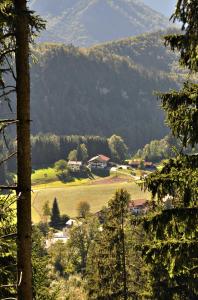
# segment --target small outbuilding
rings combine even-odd
[[[76,171],[80,171],[82,167],[82,165],[83,165],[81,161],[68,161],[68,166],[71,170],[75,172]]]

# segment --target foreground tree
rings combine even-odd
[[[16,90],[17,106],[17,182],[17,188],[13,187],[17,192],[17,259],[18,279],[17,284],[18,292],[17,296],[19,300],[24,299],[32,300],[31,242],[31,172],[30,139],[30,89],[29,66],[29,43],[34,30],[43,28],[43,23],[28,10],[26,0],[2,0],[0,6],[0,41],[1,45],[0,52],[0,63],[3,67],[0,71],[0,85],[3,92],[2,96],[11,108],[9,97],[10,93]],[[7,73],[11,74],[16,82],[16,88],[10,85],[6,85],[2,76],[2,69]],[[14,54],[15,64],[16,70],[14,71],[11,64],[12,54]],[[8,120],[7,124],[15,122],[12,120]]]
[[[197,299],[198,295],[198,289],[197,266],[198,262],[197,253],[198,245],[196,228],[198,224],[198,209],[197,205],[198,193],[198,155],[186,155],[181,151],[175,159],[171,159],[166,163],[161,171],[158,171],[147,178],[145,185],[152,193],[154,198],[156,195],[159,201],[154,203],[155,211],[144,223],[146,231],[151,240],[144,248],[146,256],[146,261],[151,265],[152,269],[151,273],[152,281],[153,299]],[[167,122],[172,130],[173,135],[180,140],[184,148],[189,147],[193,148],[198,142],[198,85],[191,81],[187,81],[184,85],[181,91],[173,91],[161,95],[162,105],[167,115]],[[180,60],[181,64],[189,68],[191,72],[191,76],[198,71],[198,4],[197,0],[179,0],[173,18],[178,21],[182,22],[182,34],[177,34],[166,37],[166,43],[170,45],[173,50],[177,49],[180,53]],[[172,204],[167,210],[164,204],[165,196],[172,200]]]
[[[14,0],[14,7],[16,14],[15,26],[16,38],[16,49],[15,53],[16,71],[16,81],[17,103],[17,150],[18,154],[17,159],[17,175],[18,180],[17,185],[18,198],[17,205],[17,241],[18,245],[17,250],[18,277],[21,283],[18,287],[18,299],[32,299],[32,277],[31,254],[31,177],[31,156],[30,133],[30,83],[29,60],[29,25],[28,12],[26,4],[26,0]]]
[[[92,245],[92,249],[90,252],[87,268],[88,292],[89,299],[116,299],[129,299],[128,294],[127,272],[126,267],[126,255],[125,233],[126,217],[128,213],[128,207],[129,195],[125,190],[121,190],[116,193],[113,199],[109,202],[108,209],[106,213],[105,220],[101,232],[99,232],[96,242]]]

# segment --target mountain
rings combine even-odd
[[[157,11],[170,18],[170,17],[173,13],[175,9],[176,3],[178,1],[174,0],[165,0],[167,1],[161,0],[143,0],[144,3],[149,6],[153,9]]]
[[[136,64],[140,65],[144,68],[151,70],[155,70],[164,72],[173,73],[182,72],[179,68],[178,59],[176,52],[171,51],[169,47],[165,47],[163,43],[163,36],[172,33],[176,33],[175,28],[164,31],[159,31],[154,33],[150,33],[144,34],[131,38],[127,38],[115,41],[105,43],[93,47],[96,51],[100,51],[107,54],[110,53],[125,57],[129,61]]]
[[[146,6],[142,1],[136,0],[55,0],[32,0],[30,3],[30,8],[36,11],[47,20],[47,30],[41,34],[40,41],[58,42],[80,46],[88,46],[111,40],[115,40],[126,37],[138,35],[145,32],[149,32],[167,28],[169,25],[168,19],[161,14]]]
[[[168,51],[164,53],[164,62],[161,54],[155,67],[150,57],[156,57],[157,53],[162,53],[163,43],[160,35],[156,33],[133,38],[89,48],[77,48],[71,45],[43,44],[36,48],[34,54],[37,58],[37,64],[32,65],[31,74],[32,131],[33,135],[40,132],[45,133],[49,132],[57,134],[97,135],[109,137],[113,134],[122,135],[132,151],[136,150],[153,139],[162,138],[168,130],[163,123],[164,115],[152,91],[166,91],[172,88],[178,87],[178,76],[165,67],[165,61],[170,62],[170,66],[175,64],[172,56],[168,57]],[[155,45],[152,46],[152,40],[157,39],[158,50]],[[149,52],[151,56],[146,56],[143,52]],[[145,60],[141,65],[141,54]]]

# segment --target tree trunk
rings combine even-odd
[[[16,74],[17,79],[16,83],[17,93],[17,149],[18,153],[17,158],[17,172],[18,178],[17,189],[18,193],[17,210],[17,252],[18,284],[18,300],[32,300],[32,278],[31,255],[31,157],[30,134],[30,86],[29,63],[29,33],[28,18],[26,0],[14,0],[14,5],[16,13],[16,22],[15,26],[16,30]]]

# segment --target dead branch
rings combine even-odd
[[[4,239],[15,238],[17,237],[17,233],[10,233],[12,234],[3,235],[5,236],[0,236],[0,239]]]
[[[0,190],[13,190],[17,191],[18,189],[18,187],[16,186],[10,186],[0,185]]]
[[[7,56],[5,58],[8,65],[10,69],[10,71],[15,81],[16,81],[16,76],[13,69]]]
[[[14,152],[9,155],[4,159],[0,161],[0,166],[2,164],[17,154],[17,151]]]
[[[0,125],[2,123],[6,123],[10,124],[18,122],[18,120],[14,119],[3,119],[1,120],[0,121]]]
[[[2,98],[9,95],[10,94],[14,92],[16,92],[16,88],[12,89],[6,92],[4,91],[0,96],[0,98]]]

